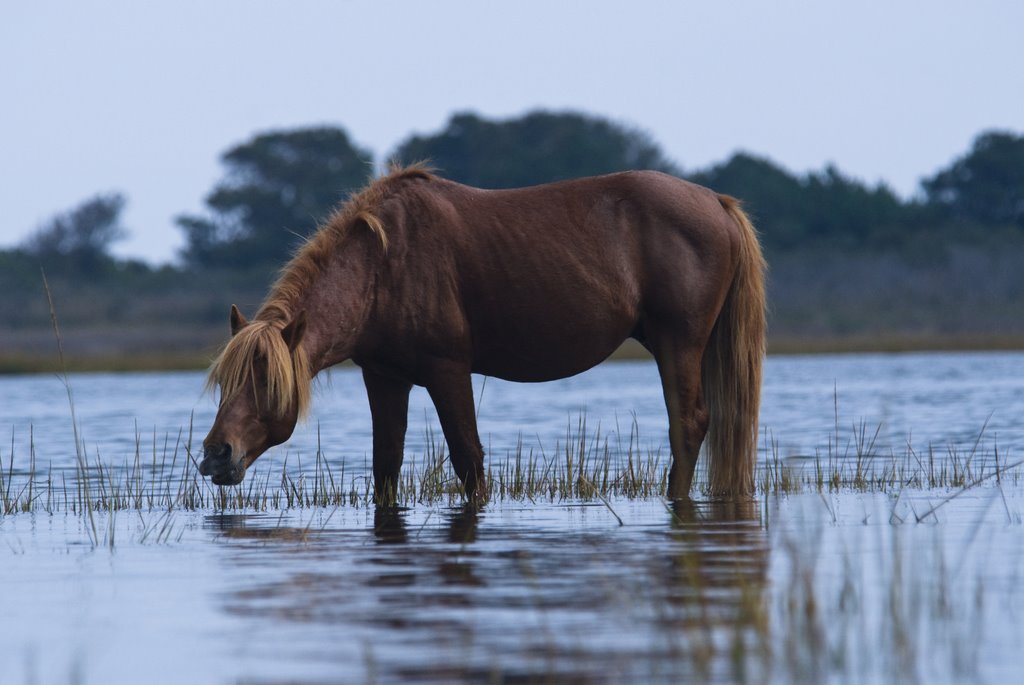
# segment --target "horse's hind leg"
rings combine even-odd
[[[483,462],[483,449],[479,438],[474,403],[470,370],[454,363],[442,363],[433,369],[426,388],[435,406],[448,447],[453,468],[464,485],[467,497],[472,500],[485,496],[486,490]]]
[[[394,503],[396,496],[404,450],[405,435],[407,428],[409,395],[411,390],[411,383],[380,375],[364,368],[363,375],[370,406],[373,429],[373,452],[374,498],[378,504]]]
[[[708,413],[704,404],[701,386],[701,365],[703,348],[681,342],[677,339],[660,337],[645,344],[655,356],[662,382],[669,422],[669,434],[672,459],[668,482],[668,498],[675,500],[689,497],[700,449],[708,428]]]

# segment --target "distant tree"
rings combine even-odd
[[[496,188],[515,187],[631,169],[652,169],[678,174],[678,170],[649,136],[642,132],[601,118],[573,112],[558,113],[537,111],[518,118],[502,120],[488,120],[472,113],[454,114],[441,132],[427,136],[414,136],[401,143],[392,155],[395,160],[404,163],[427,160],[448,178],[479,187]]]
[[[691,180],[721,192],[741,198],[750,212],[769,247],[784,248],[827,243],[851,246],[883,245],[899,239],[897,228],[907,217],[903,203],[887,186],[881,185],[872,188],[846,176],[831,164],[821,171],[798,177],[769,160],[744,153],[737,153],[726,162],[690,175]]]
[[[185,235],[184,259],[189,266],[278,264],[287,258],[293,247],[314,230],[346,196],[363,185],[372,171],[372,153],[353,144],[344,129],[319,127],[265,133],[227,151],[221,158],[228,172],[204,200],[211,213],[206,217],[183,215],[176,220]]]
[[[989,131],[978,136],[969,152],[932,177],[921,182],[929,204],[942,209],[957,218],[973,220],[983,224],[1000,225],[1014,225],[1024,228],[1024,137],[1009,132]]]
[[[72,209],[57,215],[47,221],[25,241],[22,248],[25,252],[45,262],[55,262],[85,271],[91,271],[112,260],[109,250],[114,243],[126,237],[128,232],[120,224],[120,216],[126,202],[125,197],[118,192],[95,196]]]
[[[881,246],[899,243],[903,238],[901,232],[910,222],[910,217],[904,204],[887,185],[881,184],[871,187],[840,172],[835,166],[830,164],[821,172],[811,172],[801,183],[807,208],[806,236],[812,240],[818,239],[852,247]]]

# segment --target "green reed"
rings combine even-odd
[[[27,457],[21,464],[12,444],[7,456],[0,448],[0,512],[4,515],[33,512],[67,512],[85,517],[95,541],[101,537],[95,512],[181,510],[284,510],[315,507],[366,506],[373,504],[373,486],[365,459],[354,475],[344,458],[330,459],[319,445],[312,459],[304,463],[300,454],[288,453],[276,465],[272,458],[252,469],[240,486],[217,487],[199,475],[192,423],[175,434],[144,441],[136,428],[135,451],[118,465],[87,454],[76,438],[76,458],[74,468],[40,467],[31,430]],[[909,444],[900,452],[876,449],[878,430],[856,424],[844,441],[831,434],[824,448],[809,455],[782,455],[778,442],[766,432],[757,472],[757,495],[809,492],[900,492],[906,489],[962,491],[986,484],[1019,484],[1024,463],[1006,457],[995,442],[982,450],[984,427],[969,450],[953,445],[918,450]],[[665,493],[670,457],[660,449],[642,445],[635,418],[627,434],[590,426],[582,415],[548,451],[543,445],[527,446],[522,438],[504,455],[491,455],[486,473],[488,499],[496,501],[596,501],[659,498]],[[449,465],[444,440],[426,428],[426,451],[408,458],[398,484],[394,505],[458,504],[465,499],[462,486]],[[708,482],[701,468],[695,478],[694,497],[703,498]]]

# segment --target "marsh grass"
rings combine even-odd
[[[961,573],[948,540],[937,534],[931,548],[928,535],[936,510],[975,488],[1019,485],[1022,466],[985,445],[983,430],[972,445],[884,453],[876,448],[878,431],[857,424],[843,440],[832,436],[820,454],[783,458],[777,445],[766,436],[758,474],[758,501],[704,504],[709,508],[734,506],[745,513],[719,517],[732,523],[716,531],[716,514],[705,522],[662,500],[668,463],[661,451],[644,449],[634,421],[627,436],[608,434],[579,417],[550,450],[528,447],[523,439],[488,471],[491,502],[602,503],[620,521],[615,509],[625,500],[663,502],[673,543],[670,558],[653,553],[642,574],[607,576],[606,621],[628,627],[655,625],[655,636],[642,644],[622,643],[608,667],[628,680],[677,681],[681,675],[703,682],[927,682],[934,673],[954,675],[953,681],[978,679],[983,648],[987,593],[975,568]],[[144,438],[136,431],[135,452],[116,467],[88,457],[71,470],[40,469],[33,445],[20,465],[12,452],[0,456],[0,486],[5,516],[63,512],[79,517],[94,549],[127,544],[167,544],[181,539],[187,512],[280,512],[280,519],[303,524],[265,538],[289,544],[317,544],[318,521],[335,507],[372,508],[372,488],[365,464],[354,473],[319,449],[311,460],[292,453],[251,472],[242,486],[213,487],[197,473],[191,424],[173,436]],[[427,430],[425,451],[405,465],[396,504],[412,508],[446,507],[463,502],[463,492],[449,465],[442,438]],[[577,646],[553,639],[536,665],[543,683],[592,668],[584,636]],[[850,526],[850,507],[860,499],[846,494],[886,495],[876,500],[890,519],[879,527]],[[543,585],[524,554],[516,566],[538,615],[548,611]],[[916,510],[905,493],[915,490],[937,496],[930,510]],[[885,543],[875,550],[862,530],[878,531]],[[367,652],[367,673],[382,667]]]
[[[214,486],[198,474],[192,422],[176,434],[144,440],[136,427],[135,452],[116,465],[103,460],[100,455],[89,457],[75,430],[75,467],[55,469],[39,462],[30,428],[28,453],[23,459],[15,454],[13,438],[7,455],[0,447],[0,514],[68,512],[84,517],[95,540],[102,538],[95,512],[201,510],[271,511],[323,507],[363,507],[373,505],[373,488],[365,458],[355,473],[345,467],[349,460],[328,458],[319,445],[313,459],[304,463],[300,454],[288,453],[276,463],[271,458],[251,469],[244,483],[231,487]],[[877,450],[878,430],[856,424],[844,441],[831,434],[824,449],[811,455],[782,456],[778,443],[766,431],[758,464],[756,495],[861,492],[942,491],[948,499],[980,486],[1001,487],[1020,484],[1024,461],[1007,458],[995,441],[985,447],[984,426],[972,446],[929,446],[921,451],[908,443],[903,452]],[[490,455],[487,475],[489,501],[566,502],[601,502],[615,514],[611,501],[661,498],[665,491],[670,458],[660,449],[642,445],[635,419],[625,437],[620,430],[609,435],[580,416],[549,451],[542,445],[528,448],[521,435],[515,447],[504,455]],[[446,458],[445,443],[427,426],[425,451],[406,460],[393,505],[458,505],[465,495]],[[707,490],[706,475],[699,470],[693,487],[698,498]],[[935,511],[917,512],[924,519]]]
[[[855,682],[960,682],[981,680],[980,655],[986,650],[986,601],[1015,601],[1020,594],[1006,587],[985,587],[992,565],[1005,571],[1013,566],[1001,560],[980,561],[969,554],[982,522],[993,520],[982,512],[970,514],[973,530],[965,541],[939,526],[904,525],[904,518],[891,518],[880,526],[858,525],[843,511],[839,518],[846,521],[838,534],[834,522],[822,526],[822,519],[790,512],[785,516],[791,525],[776,533],[772,544],[777,573],[766,608],[773,631],[772,670],[783,675],[781,682],[835,682],[838,673],[841,680]],[[839,497],[841,503],[851,504],[854,500]],[[964,509],[956,519],[963,523]]]

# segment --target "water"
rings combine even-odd
[[[361,507],[256,513],[127,511],[95,519],[62,512],[0,515],[0,683],[127,682],[175,683],[726,682],[1015,682],[1023,675],[1024,616],[1024,486],[1009,479],[998,488],[993,481],[948,500],[956,491],[810,493],[767,497],[741,505],[707,503],[671,508],[663,501],[494,503],[481,510],[428,505],[390,512]],[[773,358],[768,361],[762,407],[766,449],[797,458],[856,442],[855,425],[880,434],[874,448],[902,453],[908,444],[971,451],[984,426],[983,450],[1019,457],[1024,437],[1015,422],[1024,408],[1024,354],[912,354]],[[666,419],[655,369],[643,363],[609,364],[559,384],[521,385],[477,379],[481,432],[492,463],[523,441],[525,448],[550,451],[582,417],[612,442],[628,441],[635,421],[644,450],[665,454]],[[87,454],[113,466],[187,442],[192,420],[196,445],[214,416],[213,401],[201,395],[201,374],[72,375],[75,410]],[[39,469],[73,469],[76,457],[66,390],[54,376],[0,377],[0,428],[11,437],[0,458],[22,469],[32,449]],[[319,445],[334,467],[360,478],[370,461],[369,415],[358,372],[341,368],[318,390],[313,417],[288,443],[261,458],[272,468],[311,461]],[[424,392],[412,398],[408,451],[415,455],[440,431]]]
[[[928,504],[920,499],[895,505],[885,496],[865,494],[821,500],[817,495],[794,495],[734,510],[701,503],[691,512],[672,513],[659,502],[615,502],[623,527],[603,505],[548,504],[487,507],[481,512],[448,508],[381,513],[359,508],[280,514],[176,514],[170,541],[142,541],[139,515],[119,515],[113,548],[85,546],[81,518],[15,515],[0,522],[4,620],[0,622],[0,678],[4,683],[59,682],[366,683],[535,682],[576,683],[661,682],[1016,682],[1021,667],[1024,544],[1019,494],[1007,504],[1014,520],[985,496],[954,499],[939,519],[914,524],[911,512]],[[890,522],[893,513],[909,521]]]
[[[879,428],[875,451],[904,453],[909,442],[917,448],[959,446],[970,450],[984,428],[984,443],[1010,453],[1024,452],[1024,434],[1016,423],[1024,411],[1024,353],[961,353],[953,354],[848,355],[775,357],[767,359],[762,401],[761,428],[765,435],[760,450],[795,456],[827,452],[831,436],[844,450],[863,426],[871,438]],[[667,417],[654,362],[607,363],[573,378],[542,384],[521,384],[474,377],[480,432],[490,463],[501,460],[522,441],[525,449],[550,452],[585,417],[589,434],[599,429],[613,444],[628,443],[634,420],[645,451],[667,455]],[[132,460],[137,450],[146,456],[172,449],[177,439],[187,443],[191,424],[193,445],[200,443],[217,410],[213,398],[203,394],[204,376],[198,373],[72,374],[70,381],[85,454],[115,466]],[[310,419],[298,427],[292,440],[261,458],[260,464],[311,461],[320,447],[333,466],[344,465],[347,473],[367,473],[372,444],[369,411],[358,368],[336,369],[319,382]],[[37,463],[58,469],[75,467],[76,454],[67,392],[61,380],[53,376],[0,377],[0,433],[10,437],[5,453],[26,457],[34,444]],[[426,391],[415,387],[411,397],[407,453],[423,454],[431,434],[439,440],[441,433]]]

